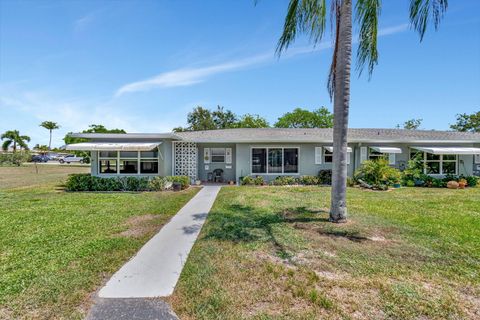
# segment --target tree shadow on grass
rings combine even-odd
[[[276,237],[272,228],[278,224],[284,224],[327,222],[328,218],[320,216],[319,213],[325,213],[325,211],[315,211],[302,207],[290,208],[281,212],[273,213],[249,206],[245,206],[234,204],[228,207],[227,210],[220,212],[212,212],[209,217],[209,223],[205,237],[207,239],[215,239],[225,241],[230,241],[235,243],[260,241],[269,242],[274,246],[275,250],[280,257],[287,258],[290,257],[287,249]]]

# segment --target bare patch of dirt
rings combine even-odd
[[[148,223],[150,221],[157,217],[154,215],[149,214],[147,215],[138,216],[130,217],[124,224],[129,228],[118,235],[124,237],[130,237],[137,238],[142,236],[154,230],[156,227]]]

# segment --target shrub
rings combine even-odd
[[[331,185],[332,181],[332,170],[320,170],[318,174],[318,179],[319,179],[318,183],[321,184],[327,185]]]
[[[415,158],[408,161],[406,169],[402,172],[402,184],[404,185],[411,186],[415,186],[415,181],[419,181],[421,178],[423,174],[423,163],[420,156],[419,155],[415,157]]]
[[[166,190],[167,186],[167,181],[166,177],[156,176],[149,180],[148,186],[149,190],[156,191],[162,191]]]
[[[354,187],[355,185],[355,180],[353,178],[349,177],[347,177],[347,187]]]
[[[181,184],[181,186],[182,190],[187,189],[190,185],[190,177],[186,176],[168,176],[166,177],[165,177],[167,182],[177,183]]]
[[[318,185],[319,183],[319,178],[315,176],[310,176],[304,175],[306,176],[301,176],[298,181],[299,181],[300,184],[305,185]]]
[[[19,152],[11,153],[0,153],[0,166],[20,166],[22,163],[31,161],[31,154],[27,151],[17,151]]]
[[[395,183],[399,183],[401,178],[401,174],[399,170],[390,166],[387,159],[379,159],[374,161],[370,160],[365,161],[361,166],[355,173],[355,180],[361,180],[370,185],[375,189],[384,190]]]
[[[277,176],[272,182],[273,185],[282,185],[280,186],[289,185],[294,185],[298,184],[298,180],[294,177],[290,176]]]
[[[189,185],[189,178],[184,176],[166,177],[135,177],[131,176],[125,177],[115,177],[107,178],[92,176],[89,174],[73,174],[68,177],[65,186],[67,191],[158,191],[165,190],[168,181],[180,183],[183,189],[186,189]]]
[[[256,176],[254,179],[254,184],[257,185],[264,185],[265,183],[264,178],[261,176]]]
[[[469,187],[473,187],[477,186],[479,182],[479,178],[474,176],[468,176],[464,178],[467,180],[467,184]]]
[[[254,185],[255,181],[254,183],[254,178],[250,176],[246,176],[244,177],[243,177],[241,181],[241,185]]]

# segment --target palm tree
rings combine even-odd
[[[17,147],[17,145],[22,148],[23,148],[28,151],[28,146],[25,141],[29,142],[30,141],[30,137],[25,135],[20,135],[19,131],[17,130],[9,130],[2,134],[0,138],[2,139],[0,140],[5,140],[2,145],[2,150],[7,151],[9,146],[13,144],[13,151],[15,154]]]
[[[51,149],[52,131],[56,129],[59,129],[60,127],[56,122],[50,121],[45,121],[41,123],[40,126],[48,130],[49,130],[50,137],[49,142],[48,148],[49,150]]]
[[[345,222],[347,218],[346,193],[347,167],[347,138],[349,109],[352,43],[352,0],[332,0],[331,11],[331,21],[333,40],[333,55],[327,87],[334,104],[334,114],[333,147],[335,151],[333,155],[333,165],[331,198],[330,221],[335,222]],[[326,0],[290,0],[282,34],[277,44],[277,52],[279,56],[293,43],[299,33],[307,34],[314,45],[320,43],[324,34],[327,20],[327,7]],[[357,70],[360,74],[367,64],[370,77],[378,60],[377,44],[378,26],[378,19],[380,14],[381,0],[357,0],[355,4],[355,22],[360,26],[359,33],[357,59]],[[410,0],[410,21],[413,28],[419,33],[421,42],[426,31],[428,23],[432,18],[436,30],[447,8],[448,0]]]

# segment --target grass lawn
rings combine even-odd
[[[39,185],[47,185],[54,186],[60,184],[68,174],[75,173],[90,173],[90,167],[85,165],[63,165],[41,164],[37,164],[37,166],[31,163],[18,167],[0,167],[0,189],[18,188],[23,187],[30,188]]]
[[[351,188],[348,192],[350,219],[348,223],[339,225],[327,222],[330,188],[308,187],[224,187],[221,192],[188,259],[175,292],[170,301],[181,319],[450,319],[480,319],[480,188],[461,190],[414,188],[405,188],[388,192],[374,192]]]
[[[81,319],[91,303],[91,295],[125,262],[175,213],[199,190],[195,188],[180,192],[148,193],[69,193],[62,191],[58,184],[65,179],[67,173],[82,172],[85,168],[61,166],[42,166],[42,176],[37,176],[32,167],[8,168],[0,168],[1,185],[0,196],[0,319]]]

